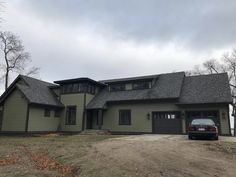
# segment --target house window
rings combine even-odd
[[[91,84],[90,85],[89,83],[87,92],[93,94],[95,93],[95,86]]]
[[[125,84],[117,84],[113,85],[110,85],[110,91],[124,91],[125,89]]]
[[[46,117],[50,117],[50,109],[46,108],[44,111],[44,116]]]
[[[77,84],[73,84],[73,93],[75,93],[79,92],[79,84],[75,83]]]
[[[131,125],[131,110],[120,110],[119,113],[119,125]]]
[[[54,117],[60,117],[60,110],[55,110],[54,113]]]
[[[68,106],[66,110],[66,125],[75,125],[76,123],[76,106]]]
[[[132,86],[133,90],[142,89],[148,89],[149,87],[149,82],[136,82],[138,83],[133,83]]]
[[[80,92],[87,92],[87,90],[88,88],[86,83],[81,83],[80,86]]]

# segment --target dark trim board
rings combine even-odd
[[[4,117],[4,108],[5,106],[3,104],[2,109],[2,118],[1,122],[2,120],[0,127],[0,133],[2,130],[3,123]]]
[[[27,107],[26,117],[25,128],[25,132],[28,132],[29,116],[29,114],[30,106],[28,102]]]
[[[229,106],[228,104],[227,108],[228,122],[229,131],[229,135],[232,136],[231,129],[230,116],[229,110]]]
[[[85,124],[86,112],[86,100],[87,102],[86,98],[87,100],[86,93],[84,93],[84,97],[83,108],[82,123],[82,130],[86,129],[85,128]]]

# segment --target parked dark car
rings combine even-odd
[[[213,139],[218,140],[218,129],[213,120],[208,118],[203,118],[199,119],[193,119],[188,128],[188,135],[189,139],[198,138],[209,138]]]

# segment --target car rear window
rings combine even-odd
[[[194,125],[213,125],[216,124],[212,121],[214,120],[208,119],[194,119],[191,124]]]

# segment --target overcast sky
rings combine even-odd
[[[236,0],[230,0],[225,1],[219,0],[172,0],[118,0],[116,1],[106,0],[16,0],[6,1],[2,16],[4,20],[1,24],[1,30],[9,30],[19,35],[23,41],[26,49],[31,55],[33,61],[32,64],[41,67],[40,78],[44,80],[51,81],[61,79],[80,77],[90,77],[96,80],[122,77],[143,75],[177,71],[190,70],[194,65],[202,63],[206,58],[218,57],[236,47],[236,42],[235,38],[236,30]]]

